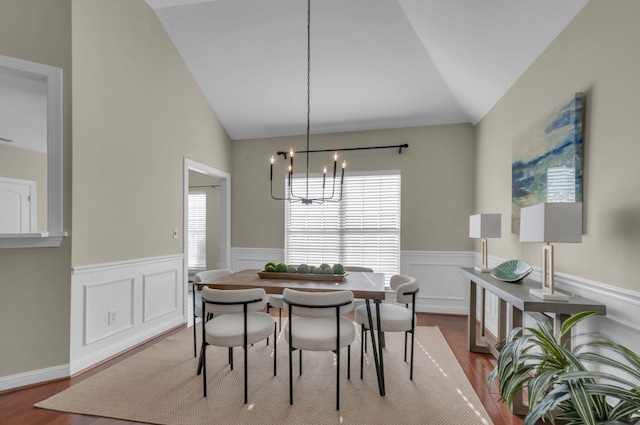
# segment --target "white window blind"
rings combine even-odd
[[[188,269],[206,269],[206,193],[202,192],[193,192],[188,194]]]
[[[347,175],[344,179],[343,201],[309,205],[285,202],[285,263],[295,265],[303,263],[314,265],[339,263],[349,266],[363,266],[372,268],[376,272],[384,273],[387,283],[392,275],[399,273],[400,247],[400,174],[360,175]],[[309,197],[320,197],[322,193],[322,177],[309,177]],[[293,178],[293,190],[295,194],[306,194],[306,179],[302,177]]]

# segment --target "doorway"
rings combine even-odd
[[[219,242],[217,249],[218,255],[216,264],[207,264],[207,268],[211,269],[216,268],[230,268],[230,228],[230,175],[225,172],[187,158],[184,158],[184,186],[183,190],[184,198],[183,202],[184,208],[183,221],[183,243],[185,282],[188,282],[189,263],[188,236],[188,195],[190,190],[190,186],[196,186],[200,182],[194,181],[193,174],[195,172],[208,177],[210,182],[215,182],[215,189],[220,210],[211,215],[218,217],[216,231]]]
[[[23,180],[0,177],[0,233],[9,234],[14,234],[33,233],[37,232],[36,219],[36,182]]]

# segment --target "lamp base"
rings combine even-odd
[[[479,266],[475,266],[474,269],[479,272],[484,273],[488,273],[492,270],[489,268],[483,268]]]
[[[569,295],[563,293],[555,292],[552,294],[544,292],[540,289],[530,289],[529,292],[532,296],[539,298],[543,300],[558,301],[568,301]]]

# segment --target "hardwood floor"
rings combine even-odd
[[[499,395],[494,383],[491,392],[487,386],[487,377],[496,364],[495,358],[490,354],[481,354],[469,352],[467,348],[467,316],[457,316],[430,314],[418,314],[418,326],[438,326],[448,343],[455,356],[495,425],[522,425],[524,417],[512,414],[509,410],[506,403],[497,402]]]
[[[163,335],[88,371],[76,377],[0,394],[0,425],[115,425],[138,424],[133,422],[97,417],[64,413],[34,408],[33,404],[49,397],[81,381],[154,344],[167,335]],[[497,393],[488,389],[486,383],[487,376],[495,365],[495,360],[491,355],[471,353],[467,349],[467,320],[465,316],[456,316],[429,314],[418,314],[418,326],[438,326],[443,334],[495,425],[523,425],[523,417],[511,414],[505,404],[497,402]],[[168,334],[176,333],[179,329]]]

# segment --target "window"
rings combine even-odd
[[[192,192],[188,194],[188,270],[206,269],[206,193],[202,192]]]
[[[344,179],[343,199],[340,203],[328,202],[320,205],[316,204],[309,205],[285,202],[285,263],[290,264],[308,263],[312,265],[340,263],[349,266],[365,266],[385,274],[387,283],[392,275],[399,273],[400,243],[400,173],[369,175],[346,175]],[[309,177],[309,197],[319,197],[322,193],[322,177]],[[306,193],[306,178],[293,178],[293,193]]]

